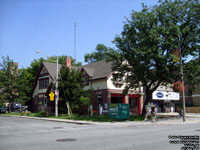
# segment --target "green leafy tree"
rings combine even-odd
[[[11,60],[9,56],[5,57],[2,57],[2,63],[0,63],[0,94],[1,92],[0,100],[1,105],[6,102],[10,103],[17,102],[17,99],[19,95],[17,88],[17,78],[18,72],[16,64]]]
[[[84,81],[82,77],[82,73],[78,70],[76,70],[72,69],[71,71],[64,66],[61,69],[60,73],[59,88],[60,93],[59,108],[60,109],[66,113],[67,111],[66,106],[66,102],[69,102],[70,104],[70,106],[73,112],[78,112],[79,106],[80,108],[82,98],[81,97],[85,95],[84,86]]]
[[[200,26],[199,22],[200,18],[199,7],[199,0],[174,0],[176,1],[167,0],[163,1],[161,0],[158,5],[149,8],[143,4],[143,9],[139,12],[132,11],[130,18],[124,23],[123,30],[121,34],[115,38],[114,42],[116,45],[119,55],[116,55],[113,59],[113,70],[119,72],[117,76],[123,76],[127,74],[125,81],[127,84],[126,91],[131,88],[135,89],[139,87],[144,87],[144,91],[146,96],[145,104],[152,100],[152,93],[156,90],[159,85],[166,85],[180,79],[180,67],[178,62],[173,62],[173,51],[179,49],[182,53],[183,63],[189,56],[193,56],[198,54],[200,29],[199,31]]]
[[[90,63],[99,61],[104,60],[112,60],[112,55],[117,55],[117,51],[114,51],[114,49],[107,47],[106,46],[102,44],[98,44],[96,47],[96,51],[92,52],[91,54],[87,53],[85,55],[85,62],[86,62]]]
[[[30,67],[27,68],[29,71],[33,76],[34,77],[36,76],[37,72],[38,73],[40,66],[41,65],[43,61],[47,61],[43,58],[39,58],[41,59],[35,59],[31,62]],[[32,83],[34,80],[34,78],[33,77],[33,79]]]
[[[19,96],[18,99],[19,99],[18,101],[23,105],[31,105],[31,91],[33,84],[34,77],[33,74],[31,74],[30,68],[25,69],[25,68],[23,69],[19,69],[19,71],[17,79],[17,87]]]
[[[200,83],[199,85],[200,81],[200,59],[198,58],[195,59],[190,61],[185,64],[184,68],[185,72],[184,70],[185,80],[186,78],[185,82],[187,85],[189,89],[188,88],[189,95],[192,95],[192,92],[195,92],[195,90],[199,90],[200,88]]]

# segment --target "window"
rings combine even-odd
[[[43,79],[39,79],[39,89],[46,89],[48,87],[49,83],[49,79],[47,78]]]
[[[123,97],[111,97],[111,104],[114,104],[123,103]]]
[[[129,98],[129,104],[130,108],[132,108],[137,107],[138,103],[138,98]]]
[[[83,75],[82,78],[84,79],[84,83],[85,85],[89,85],[89,76],[85,75]]]
[[[89,78],[87,77],[85,77],[85,85],[89,85]]]
[[[44,105],[46,108],[47,104],[47,99],[48,98],[44,97]]]
[[[123,78],[119,76],[114,76],[114,81],[117,82],[122,82],[123,80]]]
[[[118,74],[113,74],[113,81],[115,82],[113,82],[117,88],[119,85],[119,89],[124,83],[123,82],[123,77],[121,76],[116,75]]]
[[[99,94],[98,93],[97,98],[98,103],[102,103],[102,96],[103,95]]]

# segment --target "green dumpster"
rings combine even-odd
[[[129,104],[110,104],[109,107],[109,118],[119,120],[125,120],[130,119],[130,117]]]

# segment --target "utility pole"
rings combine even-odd
[[[181,39],[179,36],[179,50],[180,64],[181,78],[182,85],[184,88],[184,75],[183,71],[182,56],[181,43]],[[183,122],[187,121],[186,120],[186,115],[185,100],[185,89],[183,88],[182,94],[183,108]]]
[[[55,117],[58,117],[58,102],[59,98],[58,87],[58,57],[57,55],[56,62],[56,89],[55,94],[56,92],[55,106]]]
[[[59,98],[58,83],[58,55],[56,58],[56,85],[55,96],[56,94],[55,103],[55,117],[58,117],[58,104]],[[41,52],[38,48],[36,51],[36,53],[41,53],[42,52],[46,55],[47,59],[50,59],[47,54],[42,51]]]
[[[76,63],[76,21],[74,24],[74,59]]]

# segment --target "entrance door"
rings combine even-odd
[[[129,97],[129,104],[130,110],[133,115],[137,115],[138,113],[138,98],[134,97]]]
[[[96,93],[97,95],[97,104],[98,110],[98,114],[102,115],[103,106],[102,97],[102,92],[98,92]]]
[[[165,112],[170,112],[170,102],[164,102],[164,106]]]

